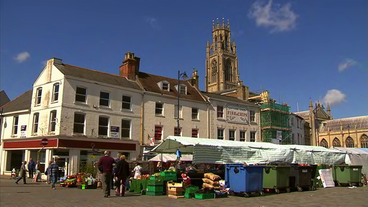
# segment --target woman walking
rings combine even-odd
[[[115,172],[116,177],[115,180],[119,183],[116,187],[116,196],[124,196],[125,194],[125,187],[127,179],[130,173],[129,167],[129,163],[125,161],[127,160],[126,159],[125,155],[121,155],[119,160],[116,165],[116,174]]]

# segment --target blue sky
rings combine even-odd
[[[290,105],[292,112],[308,110],[310,100],[330,103],[333,118],[340,118],[367,115],[367,0],[308,0],[220,1],[148,0],[144,1],[112,0],[41,0],[0,0],[0,8],[1,90],[5,90],[11,100],[30,89],[43,68],[46,61],[53,57],[61,58],[65,63],[118,75],[120,66],[126,52],[133,52],[142,59],[140,71],[175,78],[178,70],[191,73],[193,67],[198,70],[200,78],[200,89],[204,91],[206,41],[211,39],[212,20],[230,19],[232,38],[236,42],[238,55],[240,79],[254,92],[269,91],[272,98],[281,103],[285,102]]]

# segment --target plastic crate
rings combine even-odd
[[[192,186],[188,186],[185,188],[185,192],[188,193],[195,193],[199,191],[199,187],[198,186],[190,185]]]
[[[147,192],[161,192],[161,194],[162,194],[164,190],[164,186],[162,185],[148,185],[147,188]]]
[[[163,192],[158,192],[150,191],[146,191],[146,195],[153,196],[159,196],[163,195]]]
[[[211,199],[215,197],[215,194],[213,193],[195,193],[195,198],[198,199]]]
[[[147,181],[148,185],[163,185],[164,184],[164,180],[162,176],[161,178],[160,176],[161,180],[157,179],[158,180],[149,180]]]
[[[195,197],[195,193],[191,193],[185,192],[184,197],[187,198],[194,198]]]
[[[164,177],[164,181],[176,181],[177,179],[177,173],[174,171],[170,172],[172,171],[164,171],[159,174]]]

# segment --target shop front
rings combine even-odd
[[[39,169],[41,173],[44,173],[50,162],[56,160],[59,166],[60,176],[64,176],[70,174],[77,174],[81,169],[94,168],[98,160],[106,149],[110,151],[113,158],[119,153],[124,154],[130,159],[136,159],[140,152],[139,143],[134,141],[87,139],[63,138],[53,137],[48,139],[48,144],[44,146],[40,145],[42,138],[13,139],[4,140],[1,164],[1,175],[10,175],[12,168],[19,169],[23,160],[29,161],[31,157],[35,161],[39,161]]]

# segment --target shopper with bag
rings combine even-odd
[[[113,169],[113,165],[115,162],[114,158],[110,157],[111,153],[112,152],[106,151],[104,152],[104,156],[100,158],[97,165],[99,170],[102,175],[102,185],[104,193],[104,197],[106,198],[110,196],[111,185]]]
[[[26,181],[26,174],[27,170],[26,167],[27,161],[24,161],[21,166],[18,179],[17,179],[15,183],[18,184],[18,183],[23,177],[23,183],[26,184],[27,184]]]
[[[129,176],[130,171],[128,162],[126,162],[126,158],[125,155],[121,155],[119,160],[116,165],[115,179],[118,183],[118,185],[116,187],[116,196],[124,196],[125,194],[125,188],[127,179]]]

